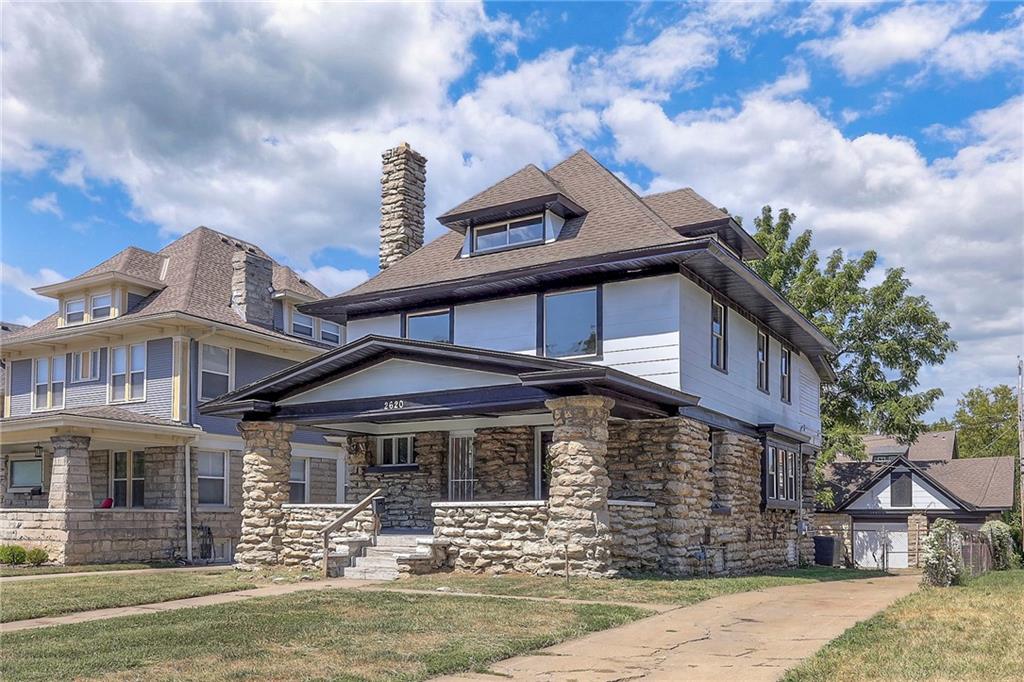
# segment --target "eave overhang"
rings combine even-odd
[[[52,298],[58,298],[64,293],[71,291],[77,291],[106,284],[124,284],[136,286],[153,291],[164,289],[167,285],[163,282],[142,278],[115,271],[110,271],[87,276],[78,277],[70,280],[33,288],[34,293]]]
[[[550,193],[477,209],[455,213],[450,212],[437,217],[440,223],[453,230],[463,234],[470,228],[477,225],[520,217],[548,210],[566,219],[586,214],[585,209],[563,193]]]
[[[744,261],[764,259],[768,255],[758,242],[749,234],[731,217],[723,217],[722,219],[684,225],[673,226],[673,229],[683,236],[696,238],[710,235],[716,235],[718,239],[739,255]]]

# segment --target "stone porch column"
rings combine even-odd
[[[92,509],[94,505],[91,486],[89,454],[90,437],[77,435],[59,435],[50,437],[53,450],[50,482],[48,492],[48,506],[52,509]]]
[[[563,573],[566,561],[571,575],[604,576],[610,572],[611,542],[608,508],[608,493],[610,481],[606,467],[609,413],[614,403],[612,399],[596,396],[572,396],[547,401],[546,406],[551,410],[555,426],[550,454],[552,462],[547,539],[552,544],[548,567],[553,573]]]
[[[908,531],[908,567],[912,568],[916,567],[920,567],[921,553],[923,541],[928,532],[928,520],[926,515],[922,514],[910,514],[907,519]]]
[[[279,564],[284,532],[284,514],[282,505],[288,502],[290,489],[289,478],[291,447],[290,438],[295,428],[294,424],[271,422],[243,422],[237,425],[244,442],[242,483],[243,495],[242,523],[239,542],[235,552],[235,567],[244,570],[255,570],[264,566]]]

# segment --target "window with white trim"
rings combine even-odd
[[[325,320],[321,320],[320,325],[320,341],[334,345],[338,345],[341,341],[341,327],[339,324]]]
[[[114,347],[110,349],[110,402],[116,402],[141,401],[145,399],[146,357],[146,343]]]
[[[78,383],[98,380],[99,376],[99,349],[94,349],[85,351],[76,352],[72,354],[72,372],[71,383]]]
[[[479,253],[507,248],[540,243],[544,241],[544,233],[543,216],[536,216],[528,218],[499,224],[481,226],[473,228],[472,241],[472,252]]]
[[[224,506],[228,505],[228,453],[221,451],[209,451],[199,450],[197,454],[198,504]]]
[[[200,376],[199,399],[203,401],[215,399],[228,392],[231,388],[231,349],[221,347],[203,343],[200,349]]]
[[[759,330],[757,334],[757,385],[758,389],[765,392],[769,391],[768,383],[769,383],[768,361],[769,345],[768,335],[764,332]]]
[[[144,451],[120,451],[111,453],[111,460],[110,470],[111,474],[110,493],[114,507],[135,507],[140,508],[145,506],[145,462]]]
[[[64,317],[64,321],[66,325],[78,324],[84,322],[85,318],[85,298],[78,298],[65,301]]]
[[[112,298],[111,294],[99,294],[91,296],[90,305],[90,321],[102,320],[110,317],[112,308],[111,307]]]
[[[594,356],[598,354],[599,343],[598,312],[599,300],[597,288],[550,293],[543,295],[543,355],[547,357],[566,358]]]
[[[42,488],[43,482],[43,462],[42,458],[21,459],[9,458],[9,485],[8,490],[30,490],[34,488]]]
[[[33,373],[34,382],[33,387],[33,410],[44,410],[59,409],[64,408],[66,363],[66,355],[58,355],[50,357],[36,358],[34,362]]]
[[[314,318],[308,315],[301,313],[297,309],[293,309],[292,314],[291,327],[292,334],[309,338],[314,338]]]
[[[714,299],[711,303],[711,366],[722,371],[727,371],[726,357],[727,351],[727,319],[725,306]]]
[[[417,463],[414,448],[414,439],[412,435],[400,435],[396,436],[382,436],[377,439],[377,460],[379,466],[403,466]]]
[[[791,394],[792,386],[791,369],[792,353],[790,349],[783,347],[780,353],[780,392],[781,400],[787,403],[791,403]]]
[[[290,491],[290,495],[289,502],[295,504],[303,504],[308,502],[309,458],[301,457],[292,457],[290,465],[290,473],[289,477]]]

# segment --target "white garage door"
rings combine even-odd
[[[854,556],[856,565],[865,568],[908,568],[908,531],[906,523],[878,522],[854,522]]]

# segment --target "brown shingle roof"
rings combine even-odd
[[[443,223],[445,218],[481,209],[559,193],[569,195],[553,178],[533,164],[529,164],[518,171],[482,191],[438,217]]]
[[[154,292],[130,310],[114,320],[87,325],[76,329],[91,330],[113,322],[144,318],[155,315],[177,312],[236,327],[295,341],[294,337],[257,325],[246,322],[230,307],[231,295],[232,256],[239,248],[249,248],[259,255],[268,258],[267,254],[258,247],[205,227],[198,227],[167,245],[156,254],[137,249],[129,248],[80,276],[85,276],[117,259],[125,267],[136,267],[140,264],[156,262],[148,256],[157,256],[160,262],[167,260],[166,274],[163,280],[164,288]],[[6,336],[5,341],[9,343],[38,339],[58,331],[57,322],[58,314],[54,313],[28,329]],[[274,263],[274,279],[283,282],[304,282],[291,269]],[[312,298],[324,298],[322,292],[306,283],[302,285]]]
[[[276,264],[273,265],[272,286],[275,292],[288,291],[296,293],[310,298],[316,300],[324,298],[325,294],[289,267]]]
[[[671,226],[676,228],[688,225],[720,220],[728,218],[729,214],[717,207],[690,188],[684,188],[677,190],[644,196],[643,201],[664,219]]]
[[[460,257],[464,236],[455,232],[445,234],[404,258],[366,282],[343,294],[338,300],[350,296],[459,280],[576,258],[609,254],[624,250],[678,243],[690,241],[676,232],[626,185],[585,151],[580,150],[548,171],[545,175],[588,212],[584,216],[568,219],[556,241],[540,246],[476,255],[470,258]]]
[[[5,418],[0,420],[0,424],[25,421],[35,419],[47,419],[57,416],[75,416],[142,424],[181,427],[181,423],[134,411],[107,405],[98,405],[96,406],[86,406]]]
[[[67,281],[71,282],[94,275],[111,272],[115,272],[159,283],[165,259],[162,255],[132,246],[126,248],[114,256],[87,270],[80,275]]]
[[[873,434],[867,434],[860,437],[869,456],[875,454],[904,454],[912,461],[938,460],[943,459],[948,460],[956,457],[956,430],[952,430],[927,432],[920,435],[916,441],[908,446],[900,443],[895,437]],[[845,455],[839,454],[836,461],[841,462],[851,462],[855,460]]]

